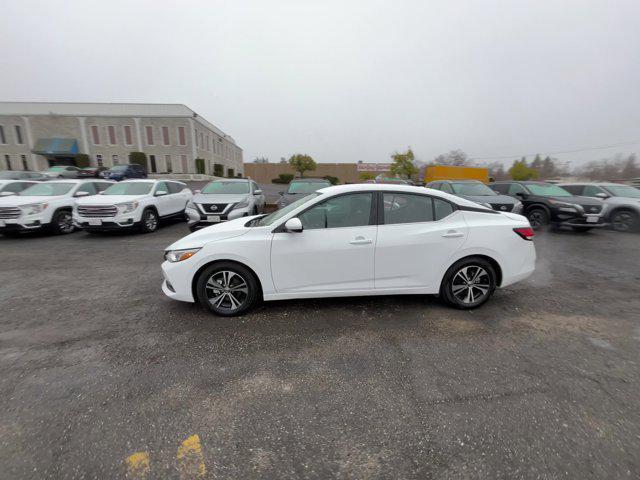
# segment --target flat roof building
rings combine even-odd
[[[184,105],[176,104],[0,102],[0,169],[25,170],[43,170],[53,165],[74,165],[85,153],[89,158],[89,164],[108,167],[128,163],[131,152],[144,152],[147,157],[147,169],[149,173],[198,173],[195,159],[200,158],[204,160],[204,173],[221,176],[236,176],[244,174],[242,151],[233,138]]]

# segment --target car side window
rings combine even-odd
[[[509,195],[514,195],[518,193],[526,193],[526,190],[520,184],[514,183],[509,185],[508,194]]]
[[[98,192],[101,192],[105,190],[111,186],[113,184],[104,182],[100,182],[98,183],[94,183]]]
[[[179,193],[186,187],[182,184],[175,182],[166,182],[169,188],[169,193],[173,194],[178,193]]]
[[[170,193],[169,188],[168,190],[167,182],[159,182],[156,186],[154,193],[156,193],[160,191],[165,191],[166,193]]]
[[[364,226],[370,224],[372,202],[373,196],[371,193],[358,193],[356,194],[350,194],[332,198],[312,207],[308,210],[298,216],[305,230],[332,228]]]
[[[5,192],[10,192],[17,193],[34,184],[32,183],[20,182],[14,182],[16,183],[11,183],[7,185],[2,189],[1,190]]]
[[[604,193],[607,194],[600,187],[592,185],[586,185],[584,188],[582,195],[587,196],[594,197],[597,195],[595,194]]]
[[[255,190],[260,190],[260,188],[255,182],[251,182],[253,187],[253,192],[257,191]]]
[[[383,200],[384,224],[397,224],[427,222],[433,221],[434,215],[432,198],[425,195],[418,195],[395,193],[384,193]]]
[[[493,190],[500,193],[501,194],[506,194],[508,190],[509,184],[490,184],[489,187]]]
[[[452,189],[450,185],[446,183],[443,183],[441,186],[440,190],[451,194],[453,193]]]
[[[448,216],[454,212],[454,207],[448,202],[444,200],[437,198],[433,198],[434,206],[434,211],[435,221],[440,220]]]
[[[433,182],[429,184],[428,183],[428,188],[436,189],[439,190],[440,188],[441,183],[439,182]]]
[[[90,195],[94,195],[97,194],[97,190],[95,184],[93,183],[85,183],[80,186],[76,192],[76,196],[79,192],[86,192]]]

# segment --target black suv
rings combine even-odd
[[[475,202],[498,211],[509,212],[521,214],[523,205],[519,200],[507,195],[502,195],[497,193],[479,180],[439,180],[428,183],[425,187],[440,190]]]
[[[512,196],[519,199],[523,204],[524,208],[523,213],[534,228],[549,225],[557,227],[562,226],[570,227],[577,231],[585,232],[595,227],[601,227],[605,226],[603,214],[604,204],[601,200],[582,196],[574,196],[569,192],[558,186],[550,183],[530,181],[505,181],[490,184],[491,188],[498,193]]]

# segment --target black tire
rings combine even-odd
[[[58,210],[53,216],[51,224],[51,230],[55,235],[67,234],[72,233],[75,229],[72,218],[72,212],[67,210]]]
[[[248,311],[256,302],[260,296],[260,286],[253,273],[242,265],[232,262],[219,262],[208,267],[199,275],[196,285],[196,294],[200,304],[216,315],[225,317],[238,316]]]
[[[252,215],[258,215],[258,210],[257,206],[254,206],[252,212],[251,216]]]
[[[198,230],[198,228],[194,225],[192,226],[187,227],[189,228],[190,232],[194,232]]]
[[[527,211],[526,216],[530,223],[533,229],[537,229],[548,225],[550,221],[550,217],[547,211],[542,208],[532,208],[531,210]]]
[[[449,268],[443,278],[440,289],[440,295],[444,302],[455,308],[462,309],[470,309],[479,307],[489,299],[495,290],[497,282],[497,276],[494,268],[490,262],[482,258],[474,257],[470,257],[457,262]]]
[[[572,228],[574,231],[583,233],[587,232],[591,230],[591,227],[572,227]]]
[[[640,230],[640,219],[637,213],[630,210],[620,209],[615,211],[610,215],[611,225],[614,230],[621,232],[632,232]]]
[[[154,209],[148,208],[142,213],[139,229],[141,233],[151,233],[158,229],[159,219],[157,212]]]

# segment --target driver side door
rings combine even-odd
[[[277,232],[273,234],[271,253],[271,266],[273,282],[278,293],[300,294],[346,294],[364,290],[374,290],[374,256],[377,234],[374,195],[370,192],[336,196],[313,206],[298,216],[303,226],[303,232]]]

